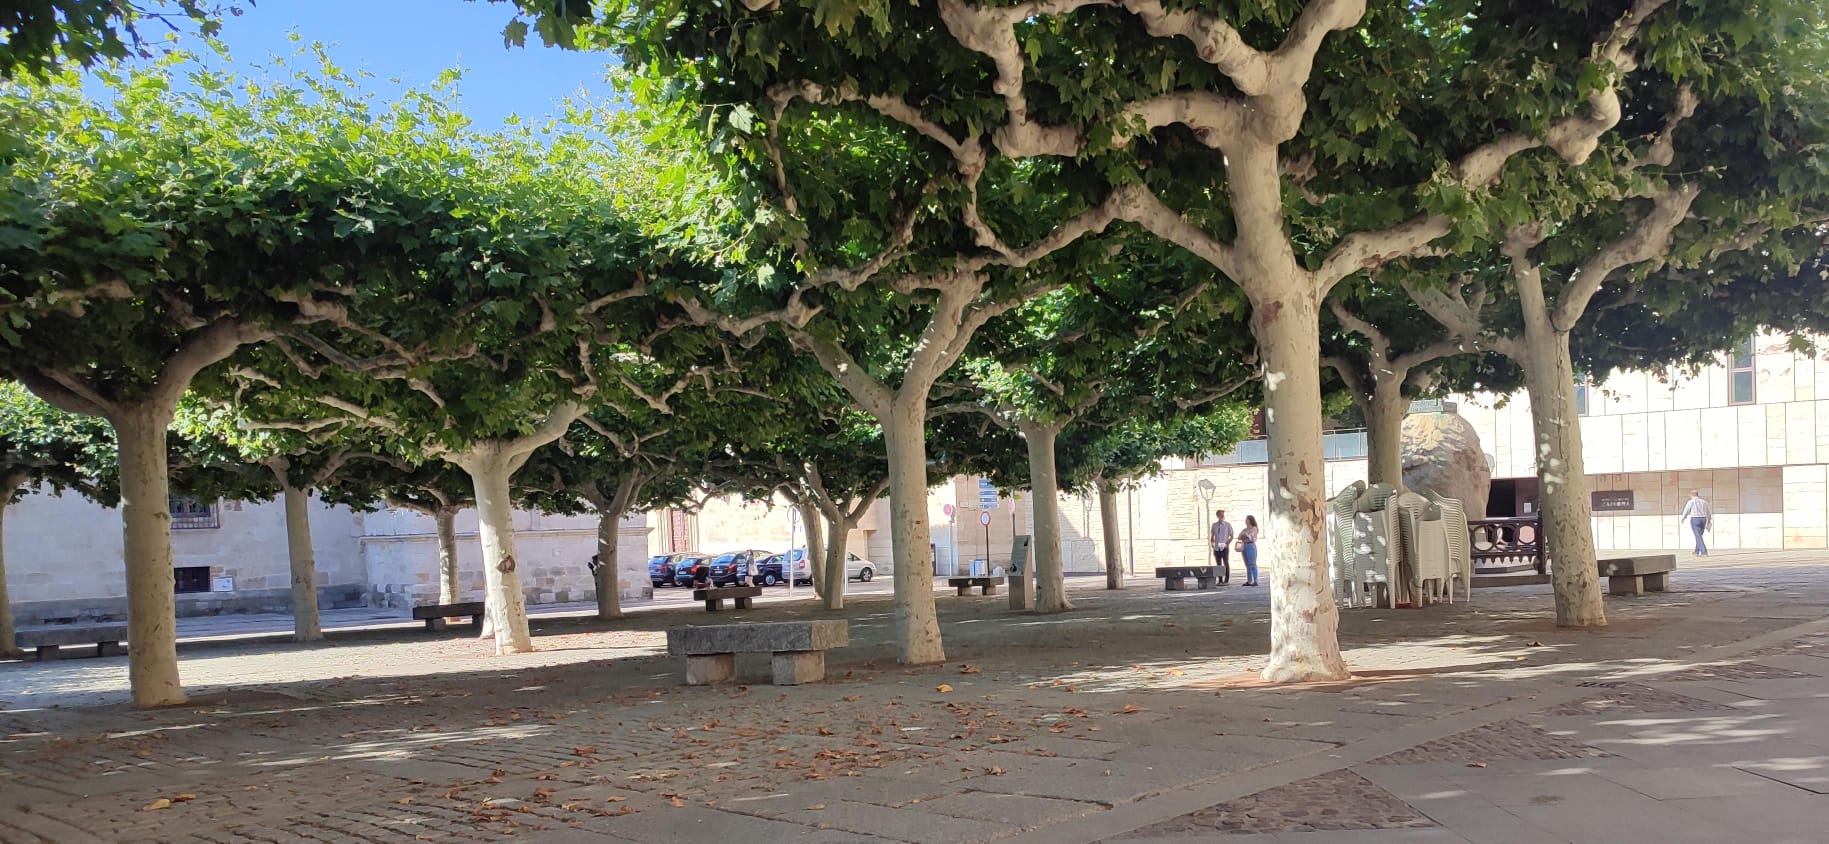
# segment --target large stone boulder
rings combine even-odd
[[[1401,448],[1404,487],[1413,491],[1429,490],[1440,496],[1460,500],[1469,519],[1484,519],[1491,486],[1491,473],[1477,432],[1467,420],[1455,413],[1415,413],[1406,417],[1402,425]]]

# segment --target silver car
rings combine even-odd
[[[862,582],[869,582],[874,578],[876,568],[873,562],[848,552],[846,561],[847,579]],[[804,548],[797,548],[790,552],[793,560],[794,581],[795,585],[811,585],[811,575]]]

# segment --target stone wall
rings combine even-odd
[[[597,547],[596,516],[556,516],[516,510],[514,517],[516,551],[525,600],[531,605],[595,600],[595,585],[587,564]],[[367,515],[367,533],[360,541],[368,571],[367,600],[371,606],[406,607],[437,602],[439,553],[434,519],[414,511],[390,509]],[[646,573],[649,528],[644,514],[626,517],[619,526],[619,580],[624,600],[652,598],[652,587]],[[484,591],[483,567],[476,512],[466,509],[456,519],[461,600],[483,600]]]

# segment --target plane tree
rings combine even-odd
[[[345,506],[357,512],[372,512],[383,507],[411,510],[433,519],[438,549],[438,604],[460,603],[462,595],[455,518],[463,510],[474,506],[475,485],[464,471],[442,460],[404,457],[399,452],[415,452],[410,446],[390,447],[383,442],[382,447],[364,453],[362,459],[349,461],[318,488],[322,500],[329,504]]]
[[[411,96],[384,108],[366,102],[353,80],[325,62],[271,63],[268,77],[253,82],[176,55],[133,72],[98,71],[91,98],[75,75],[0,88],[0,111],[18,149],[0,161],[0,370],[61,410],[105,418],[116,433],[128,584],[130,680],[134,702],[147,706],[183,702],[176,657],[168,498],[167,434],[180,399],[199,375],[244,347],[325,318],[314,297],[343,297],[409,282],[418,270],[461,255],[433,233],[467,231],[459,181],[476,155],[474,145],[456,142],[460,123],[436,96]]]
[[[1499,229],[1486,252],[1456,255],[1441,272],[1456,273],[1477,262],[1501,269],[1503,307],[1477,309],[1448,284],[1410,284],[1414,300],[1453,334],[1472,337],[1520,367],[1531,402],[1545,536],[1552,562],[1558,624],[1595,627],[1604,623],[1575,393],[1577,347],[1597,356],[1672,363],[1728,347],[1752,324],[1782,324],[1797,317],[1774,307],[1794,300],[1769,294],[1770,275],[1744,274],[1741,252],[1753,253],[1752,261],[1791,266],[1820,252],[1822,225],[1829,217],[1829,180],[1822,156],[1829,130],[1822,118],[1828,105],[1829,15],[1811,3],[1765,9],[1788,23],[1781,27],[1753,25],[1740,9],[1687,9],[1688,24],[1713,24],[1726,34],[1684,57],[1658,56],[1640,71],[1641,90],[1620,116],[1626,140],[1610,145],[1570,180],[1569,209],[1526,209]],[[1603,315],[1608,326],[1575,343],[1584,321]]]
[[[115,451],[113,436],[107,425],[98,418],[64,412],[46,403],[15,382],[0,382],[0,528],[4,528],[4,511],[22,496],[34,491],[49,491],[58,495],[71,490],[93,499],[103,497],[102,488],[107,484],[90,467],[113,462]],[[0,654],[15,654],[15,619],[5,585],[6,576],[4,545],[0,543]]]
[[[1337,283],[1401,257],[1477,247],[1478,235],[1531,209],[1559,208],[1557,168],[1585,163],[1620,121],[1622,94],[1662,83],[1633,71],[1683,61],[1723,32],[1753,26],[1765,10],[1720,1],[1677,5],[1666,0],[1584,4],[1552,16],[1533,3],[1458,2],[1376,6],[1357,0],[1293,0],[1212,10],[1174,7],[1152,0],[1086,0],[1008,5],[969,2],[829,4],[773,0],[684,8],[661,2],[594,4],[517,0],[510,42],[533,30],[550,43],[612,43],[630,65],[673,77],[707,101],[744,106],[749,116],[774,115],[773,103],[817,98],[892,131],[926,139],[986,186],[1008,171],[1060,174],[1029,189],[1044,196],[1058,183],[1076,186],[1082,201],[1187,249],[1239,286],[1252,306],[1251,330],[1266,368],[1273,636],[1265,677],[1276,682],[1346,677],[1322,539],[1324,500],[1319,329],[1324,299]],[[825,195],[854,213],[896,208],[897,181],[886,177],[864,188]],[[773,185],[775,156],[755,155],[750,184]],[[870,145],[873,154],[900,161],[901,151]],[[892,450],[902,433],[885,422]]]

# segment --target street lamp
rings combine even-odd
[[[1208,521],[1208,512],[1215,489],[1213,482],[1207,479],[1200,479],[1196,485],[1198,494],[1203,501],[1202,518],[1200,528],[1204,532],[1200,534],[1203,538],[1207,535],[1204,531],[1209,530]]]

